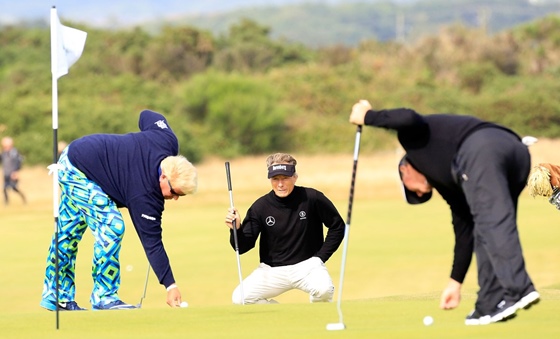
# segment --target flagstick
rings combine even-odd
[[[58,142],[57,138],[58,124],[58,88],[57,84],[58,78],[68,73],[68,68],[74,64],[80,57],[83,51],[87,35],[87,33],[77,29],[61,25],[56,10],[56,6],[52,6],[50,18],[51,34],[51,62],[52,84],[52,118],[53,140],[53,164],[49,166],[50,172],[53,176],[53,209],[55,233],[54,238],[55,261],[56,297],[56,329],[59,329],[60,274],[59,261],[59,227],[58,223],[59,217],[59,193],[58,176],[59,170],[57,165],[58,159]]]
[[[58,24],[58,18],[55,5],[51,9],[51,61],[52,83],[52,119],[53,141],[53,164],[55,164],[53,174],[53,207],[55,242],[55,268],[56,290],[56,329],[59,330],[59,250],[58,207],[59,203],[58,198],[58,168],[56,165],[58,158],[58,143],[57,139],[58,121],[58,89],[57,82],[58,76],[57,72],[58,58]]]

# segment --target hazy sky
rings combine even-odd
[[[97,26],[137,24],[149,20],[163,19],[181,15],[222,12],[242,7],[263,6],[317,2],[330,4],[351,1],[374,2],[380,0],[205,0],[201,1],[185,0],[59,0],[0,0],[0,23],[16,23],[23,20],[43,20],[48,22],[50,14],[50,9],[53,5],[57,7],[57,11],[61,19],[84,23]],[[419,0],[393,0],[394,3],[411,2]]]

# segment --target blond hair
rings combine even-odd
[[[187,158],[181,155],[176,156],[167,156],[160,164],[162,171],[171,182],[173,187],[179,190],[186,195],[196,193],[198,184],[197,179],[197,171],[193,164],[187,160]]]
[[[529,192],[532,197],[538,196],[551,197],[553,193],[553,188],[551,182],[551,173],[549,169],[541,164],[533,167],[528,178],[527,185],[529,189]]]

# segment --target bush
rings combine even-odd
[[[228,157],[240,155],[255,154],[266,152],[276,149],[289,147],[289,140],[287,126],[284,121],[285,109],[273,87],[267,81],[255,78],[249,78],[234,74],[227,74],[214,72],[194,76],[184,87],[180,92],[184,105],[183,113],[190,117],[198,127],[197,132],[199,138],[204,141],[204,153],[210,153]]]

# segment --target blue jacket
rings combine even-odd
[[[168,125],[164,116],[153,111],[145,110],[140,113],[139,124],[140,132],[119,135],[115,134],[96,134],[85,136],[72,142],[68,152],[69,159],[74,166],[80,170],[91,180],[98,184],[116,203],[118,207],[126,207],[151,265],[160,282],[166,287],[175,282],[166,252],[162,242],[162,234],[161,221],[164,208],[164,199],[159,182],[159,170],[161,161],[168,156],[174,156],[178,154],[178,139]]]

